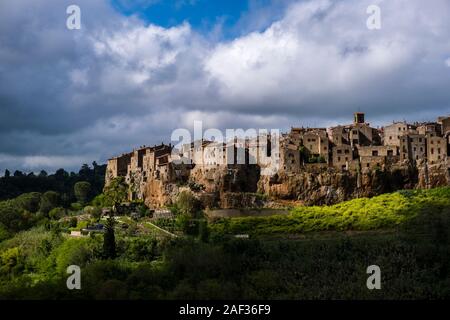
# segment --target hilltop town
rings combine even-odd
[[[260,137],[249,138],[242,142],[227,143],[202,140],[198,143],[186,144],[178,151],[171,145],[142,146],[129,153],[107,160],[106,185],[115,177],[123,177],[130,187],[129,200],[142,199],[149,207],[159,207],[170,205],[180,190],[191,189],[207,208],[234,208],[267,206],[270,201],[279,199],[300,200],[308,204],[330,204],[356,197],[370,196],[405,188],[426,188],[450,184],[448,156],[450,149],[450,116],[440,117],[435,122],[417,123],[395,122],[380,128],[371,127],[366,121],[364,113],[356,112],[352,123],[328,128],[308,128],[292,127],[290,132],[281,134],[277,150],[270,152],[270,135],[263,144]],[[276,172],[271,175],[262,175],[261,170],[270,165],[270,161],[276,161]],[[269,161],[261,159],[261,148],[265,148]]]

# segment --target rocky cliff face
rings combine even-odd
[[[174,203],[180,190],[185,189],[191,190],[206,208],[250,208],[264,207],[267,200],[274,199],[299,200],[306,205],[328,205],[359,197],[369,197],[402,189],[427,188],[450,185],[450,178],[449,171],[445,163],[434,165],[420,164],[417,168],[407,165],[400,165],[380,170],[369,170],[364,169],[359,172],[341,171],[331,168],[310,168],[298,173],[292,174],[281,172],[274,176],[261,176],[257,166],[215,167],[197,167],[191,171],[188,182],[183,184],[161,180],[150,180],[145,184],[143,196],[147,205],[151,207],[160,207]]]
[[[444,164],[430,166],[422,165],[415,169],[408,166],[399,166],[391,168],[388,170],[363,170],[360,172],[340,172],[333,169],[328,169],[320,171],[304,172],[294,175],[283,174],[273,177],[263,177],[258,184],[258,192],[266,194],[270,197],[285,199],[302,200],[307,205],[328,205],[359,197],[370,197],[384,193],[391,192],[402,189],[427,188],[449,185],[450,181],[448,169]]]

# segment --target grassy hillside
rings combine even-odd
[[[450,207],[450,186],[428,190],[406,190],[370,198],[360,198],[329,206],[296,207],[289,215],[277,216],[229,218],[221,219],[210,225],[211,232],[221,234],[238,234],[265,235],[281,233],[287,234],[304,233],[322,231],[334,231],[355,230],[360,231],[390,228],[400,225],[425,212]]]

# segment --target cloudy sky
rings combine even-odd
[[[450,0],[323,0],[313,1],[267,0],[96,0],[0,0],[0,175],[6,169],[31,171],[59,169],[76,170],[84,163],[100,162],[140,145],[170,142],[170,134],[174,128],[192,128],[194,120],[202,120],[205,127],[228,128],[288,128],[292,126],[324,126],[350,122],[354,111],[364,111],[368,122],[378,125],[395,120],[424,121],[450,112]],[[66,8],[73,3],[81,8],[81,30],[68,30]],[[369,30],[366,25],[369,14],[365,11],[373,3],[381,8],[381,30]]]

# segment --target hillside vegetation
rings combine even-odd
[[[33,193],[0,203],[0,281],[0,299],[437,299],[450,299],[450,187],[431,190],[403,191],[368,199],[357,199],[329,207],[297,207],[287,216],[282,216],[222,219],[212,224],[200,217],[194,198],[184,195],[173,209],[174,218],[152,219],[147,214],[135,219],[125,215],[120,216],[115,232],[116,249],[114,257],[105,256],[104,235],[96,233],[81,237],[70,237],[67,232],[75,227],[101,220],[88,205],[83,209],[66,212],[53,209],[46,213],[51,197]],[[366,271],[369,265],[378,265],[381,270],[382,290],[368,290],[366,283],[368,275]],[[66,269],[70,264],[81,267],[81,290],[68,290],[66,284],[68,275]],[[305,234],[312,235],[333,230],[328,237],[288,238],[289,234]],[[165,236],[154,231],[153,224],[177,233],[177,237]],[[250,234],[249,239],[236,239],[233,234]],[[339,232],[348,230],[375,231],[354,233]],[[93,199],[91,206],[100,201]],[[151,221],[153,227],[145,228]],[[387,229],[391,232],[378,232]]]
[[[281,233],[286,234],[304,233],[322,231],[346,231],[351,230],[360,231],[373,230],[396,227],[426,211],[443,208],[450,207],[450,186],[427,190],[405,190],[370,198],[363,198],[355,199],[330,206],[315,206],[307,207],[303,206],[293,209],[289,215],[284,215],[257,217],[224,218],[217,221],[210,226],[212,232],[222,234],[238,234],[265,235]]]

